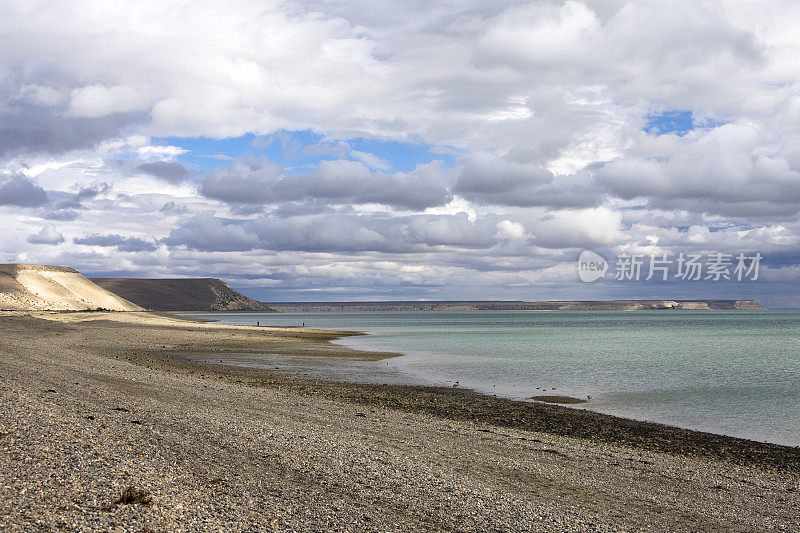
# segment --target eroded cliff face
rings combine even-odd
[[[230,288],[227,284],[218,279],[210,278],[162,279],[126,278],[92,278],[96,284],[146,309],[161,311],[248,311],[269,312],[274,310],[262,303],[247,297]]]
[[[103,309],[117,311],[142,311],[141,307],[97,285],[70,267],[23,264],[0,264],[0,309],[24,311],[41,310],[74,311]]]

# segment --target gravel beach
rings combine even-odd
[[[715,531],[800,531],[800,450],[631,421],[557,406],[503,400],[460,390],[311,381],[270,371],[191,362],[186,354],[240,352],[382,358],[391,354],[359,352],[328,343],[345,332],[222,326],[145,313],[3,313],[0,325],[0,531],[77,530],[166,531],[178,530],[375,531],[441,530],[452,531]]]

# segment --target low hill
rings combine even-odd
[[[98,286],[72,268],[65,267],[24,264],[0,264],[0,310],[60,310],[73,311],[103,309],[118,311],[141,311],[142,308]]]
[[[317,302],[269,303],[273,308],[281,312],[304,312],[345,311],[358,312],[383,311],[478,311],[498,310],[529,311],[619,311],[654,310],[765,310],[760,304],[753,300],[603,300],[599,301],[552,301],[534,302],[512,301],[395,301],[373,302]]]
[[[94,283],[146,309],[158,311],[248,311],[269,312],[274,310],[266,305],[243,295],[232,289],[219,279],[211,278],[163,279],[128,278],[91,278]]]

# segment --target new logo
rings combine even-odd
[[[580,255],[578,261],[578,273],[582,282],[592,282],[603,277],[608,269],[608,263],[602,256],[592,251],[583,251]]]

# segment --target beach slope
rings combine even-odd
[[[493,399],[458,390],[368,386],[310,381],[270,371],[191,363],[188,355],[251,352],[381,359],[389,354],[355,352],[328,342],[345,332],[226,326],[196,323],[141,313],[5,314],[0,321],[0,530],[271,530],[450,531],[767,530],[797,531],[800,526],[800,462],[797,450],[631,422],[563,408]]]

